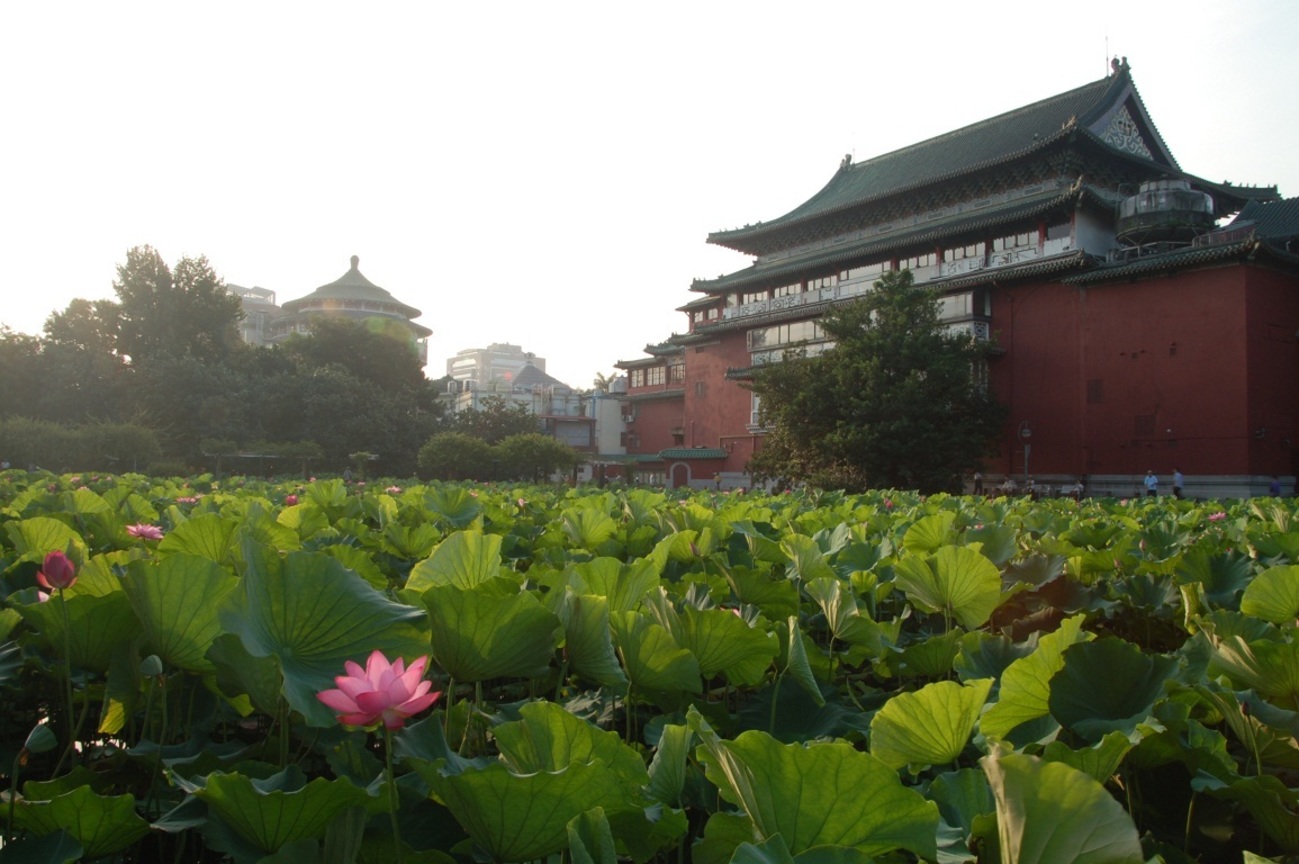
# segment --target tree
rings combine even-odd
[[[961,474],[978,468],[1006,414],[981,384],[986,350],[966,336],[953,334],[940,324],[937,292],[913,287],[911,273],[905,270],[886,273],[869,295],[822,318],[821,326],[836,347],[812,358],[788,353],[785,362],[763,367],[756,373],[751,387],[760,398],[761,420],[770,430],[750,469],[761,479],[778,478],[852,490],[892,487],[932,492],[956,488]]]
[[[491,477],[498,467],[494,464],[497,460],[492,446],[477,437],[458,432],[446,432],[433,435],[419,450],[418,461],[423,476],[443,480],[479,479]]]
[[[506,437],[494,448],[498,455],[501,471],[501,479],[543,481],[560,471],[567,472],[572,470],[578,462],[578,454],[572,447],[547,435],[533,432]]]
[[[147,245],[129,250],[126,262],[118,267],[118,277],[114,284],[120,309],[119,353],[129,356],[133,362],[189,356],[205,361],[224,360],[240,342],[238,326],[243,314],[239,298],[225,291],[224,282],[213,271],[206,258],[182,258],[173,270],[169,269],[158,252]]]
[[[508,402],[497,395],[482,399],[481,408],[472,408],[457,413],[454,420],[454,431],[479,438],[489,444],[495,444],[510,436],[538,432],[538,420],[525,405]]]

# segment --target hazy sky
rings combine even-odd
[[[204,254],[226,282],[272,289],[284,303],[342,276],[355,253],[367,278],[424,312],[419,322],[431,328],[429,375],[441,376],[446,356],[493,342],[511,342],[548,359],[548,372],[577,387],[684,327],[690,282],[747,266],[750,259],[704,243],[707,233],[780,216],[821,189],[847,152],[860,161],[1101,78],[1112,55],[1127,55],[1147,109],[1184,170],[1213,180],[1278,185],[1285,196],[1299,197],[1298,4],[1289,1],[1052,3],[696,2],[686,3],[6,3],[0,6],[0,240],[5,269],[0,323],[38,334],[47,315],[77,297],[111,297],[116,268],[132,245],[152,244],[167,261]]]

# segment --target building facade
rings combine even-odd
[[[778,362],[791,345],[812,353],[833,348],[816,323],[826,311],[865,295],[886,270],[910,269],[917,284],[938,288],[948,328],[993,346],[987,380],[1010,417],[985,466],[985,475],[1062,484],[1082,478],[1092,494],[1130,495],[1146,471],[1186,474],[1188,494],[1208,496],[1260,494],[1276,474],[1290,485],[1299,463],[1299,254],[1299,200],[1282,201],[1276,190],[1211,182],[1183,171],[1151,120],[1124,59],[1104,79],[918,144],[856,164],[847,156],[826,185],[803,204],[777,219],[710,235],[707,241],[754,256],[750,267],[690,286],[700,296],[682,306],[689,330],[617,366],[627,371],[628,450],[670,486],[744,485],[748,461],[763,443],[760,409],[746,383],[763,363]]]

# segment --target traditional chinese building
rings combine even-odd
[[[758,404],[746,383],[760,364],[780,361],[786,348],[801,344],[809,354],[832,348],[816,322],[825,311],[864,295],[885,271],[908,268],[917,283],[938,288],[947,326],[995,348],[987,370],[989,386],[1009,410],[1009,419],[985,468],[990,481],[1009,476],[1059,483],[1084,478],[1092,494],[1130,495],[1147,469],[1167,477],[1180,468],[1191,496],[1261,494],[1275,473],[1291,484],[1299,459],[1299,249],[1299,200],[1281,201],[1275,188],[1213,183],[1182,170],[1148,113],[1124,60],[1104,79],[862,163],[846,157],[826,185],[800,206],[777,219],[711,234],[707,241],[754,256],[750,267],[690,286],[700,296],[679,308],[688,318],[688,331],[646,349],[646,357],[616,364],[627,372],[628,452],[672,486],[748,485],[746,465],[763,441]]]

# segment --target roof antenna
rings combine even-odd
[[[1105,44],[1105,63],[1106,67],[1110,67],[1110,59],[1108,45],[1108,30],[1106,27],[1104,36]],[[1105,76],[1108,77],[1109,73],[1108,71]]]

